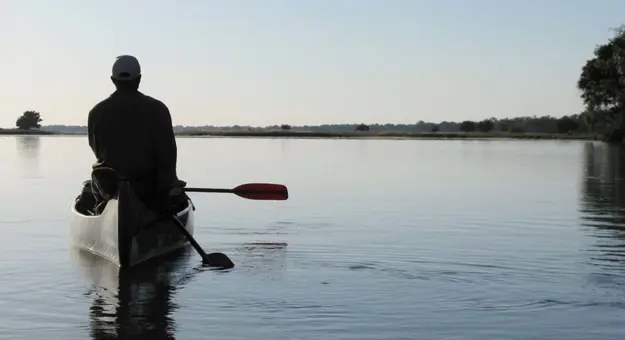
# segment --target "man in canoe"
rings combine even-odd
[[[178,179],[176,170],[177,162],[177,148],[169,109],[164,103],[139,91],[141,76],[141,67],[135,56],[123,55],[117,58],[113,65],[111,79],[117,89],[111,95],[95,105],[88,114],[88,136],[89,144],[97,160],[93,167],[91,181],[87,181],[82,194],[93,195],[97,204],[105,202],[114,195],[117,184],[117,176],[129,179],[135,192],[148,207],[165,212],[172,212],[187,201],[183,189],[186,183]]]

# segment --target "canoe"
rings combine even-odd
[[[130,184],[126,181],[120,181],[116,196],[108,201],[101,213],[97,215],[91,215],[85,212],[81,212],[77,210],[78,197],[73,203],[71,209],[73,215],[70,235],[72,244],[107,259],[121,268],[132,267],[152,259],[157,258],[175,251],[187,245],[188,241],[175,224],[173,218],[164,218],[152,210],[146,207],[135,194]],[[194,228],[194,208],[192,203],[189,199],[185,208],[175,214],[192,236]]]

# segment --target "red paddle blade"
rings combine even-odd
[[[241,197],[254,200],[288,200],[288,191],[286,186],[278,184],[262,183],[249,183],[247,184],[243,184],[238,186],[232,190],[233,193]]]

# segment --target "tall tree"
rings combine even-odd
[[[42,126],[38,123],[43,122],[39,112],[34,111],[30,110],[31,111],[26,111],[17,119],[16,123],[16,127],[23,130],[29,130],[32,128],[39,128]]]
[[[625,32],[625,25],[615,29],[615,35],[605,44],[597,46],[594,51],[594,58],[588,60],[583,67],[577,84],[588,113],[607,122],[612,133],[611,141],[622,141],[623,130],[625,126]]]

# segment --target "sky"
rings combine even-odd
[[[171,0],[96,1],[4,0],[0,4],[0,127],[13,127],[18,116],[26,110],[40,111],[44,124],[86,125],[89,109],[115,91],[109,77],[116,55],[129,54],[138,57],[144,74],[140,91],[164,102],[169,107],[174,125],[246,125],[356,123],[415,123],[420,120],[436,122],[533,115],[563,116],[583,110],[576,84],[581,68],[597,44],[605,43],[614,33],[610,30],[625,23],[625,0],[578,0],[314,0]]]

